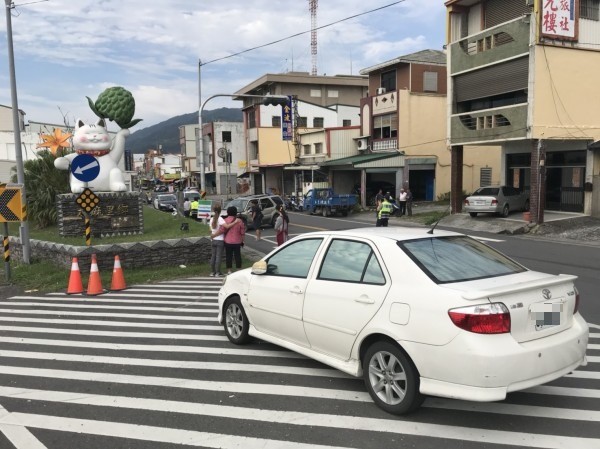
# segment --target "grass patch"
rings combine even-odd
[[[173,216],[169,213],[158,211],[150,207],[144,207],[144,234],[131,236],[121,236],[98,238],[92,238],[92,244],[106,244],[206,236],[209,235],[209,227],[200,222],[179,216]],[[66,291],[70,269],[59,268],[47,261],[32,260],[30,264],[23,264],[12,260],[11,265],[11,277],[10,284],[29,291],[46,292]],[[165,266],[134,268],[129,269],[123,264],[124,275],[127,285],[154,283],[162,281],[195,276],[207,276],[210,272],[210,267],[208,263],[188,265],[183,268],[176,266]],[[48,241],[79,246],[85,246],[85,237],[59,237],[57,225],[43,229],[30,229],[30,239]],[[102,270],[101,275],[103,287],[109,288],[113,270]],[[9,235],[19,236],[19,223],[9,223]],[[250,267],[253,261],[243,257],[242,262],[242,268]],[[180,227],[183,222],[189,223],[189,231],[181,231]],[[82,273],[83,284],[87,286],[88,273]],[[6,286],[5,275],[0,278]],[[223,260],[221,269],[225,269]]]
[[[101,237],[92,237],[92,245],[161,240],[166,239],[173,239],[189,237],[197,237],[209,235],[209,227],[200,222],[181,216],[174,216],[169,213],[157,210],[151,207],[144,206],[144,234],[127,236]],[[85,239],[83,236],[79,237],[60,237],[58,231],[57,225],[41,229],[37,229],[29,228],[30,239],[46,241],[78,246],[85,246]],[[13,236],[19,236],[19,223],[9,223],[9,234]],[[181,223],[188,223],[189,231],[180,231]],[[92,221],[92,234],[94,229]]]

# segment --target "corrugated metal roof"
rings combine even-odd
[[[363,69],[358,72],[362,75],[366,75],[373,71],[380,70],[387,67],[401,63],[414,63],[436,65],[446,65],[447,57],[446,53],[439,50],[427,49],[418,52],[403,56]]]
[[[351,165],[373,161],[387,158],[396,156],[399,154],[396,152],[392,153],[387,153],[373,154],[375,153],[360,155],[352,156],[339,159],[332,160],[319,164],[322,166],[330,166]]]

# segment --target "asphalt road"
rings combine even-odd
[[[423,449],[493,449],[526,447],[596,449],[600,441],[600,328],[594,331],[588,353],[591,364],[549,384],[510,395],[505,401],[494,403],[470,403],[446,399],[427,398],[422,409],[407,417],[393,417],[372,404],[362,381],[273,345],[257,341],[245,346],[232,346],[215,320],[218,279],[196,278],[132,287],[125,291],[88,298],[59,294],[19,297],[0,303],[0,449],[126,448],[130,449],[215,448],[265,448],[284,449],[413,447]]]
[[[591,323],[600,324],[600,246],[575,241],[553,240],[532,235],[508,235],[469,230],[451,229],[440,224],[439,228],[462,232],[481,239],[486,243],[504,253],[530,269],[555,274],[571,274],[579,277],[576,284],[580,294],[581,301],[580,310],[585,319]],[[375,214],[362,214],[346,217],[328,217],[292,212],[290,216],[290,236],[318,230],[339,230],[370,226],[374,226]],[[250,231],[245,240],[249,247],[263,253],[268,253],[277,246],[273,229],[267,228],[262,231],[263,239],[260,243],[254,240],[254,231]],[[414,226],[414,224],[398,219],[390,219],[390,226]]]

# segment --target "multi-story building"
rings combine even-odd
[[[367,76],[315,76],[302,72],[292,72],[283,74],[266,74],[234,93],[243,101],[244,123],[247,157],[247,172],[255,193],[267,192],[288,193],[292,192],[299,178],[323,180],[327,178],[327,174],[319,170],[317,164],[302,165],[300,160],[301,146],[299,135],[306,130],[321,130],[327,128],[357,126],[359,122],[358,108],[361,98],[367,94]],[[281,106],[265,106],[260,99],[241,97],[248,94],[253,95],[284,95],[293,96],[294,136],[289,140],[282,140]]]
[[[450,155],[447,149],[446,128],[447,119],[446,54],[442,51],[428,49],[403,56],[364,69],[359,73],[369,75],[369,95],[361,101],[361,136],[358,140],[363,154],[355,161],[362,168],[363,186],[381,186],[383,181],[397,192],[400,187],[410,187],[415,200],[433,200],[449,195],[451,175],[450,166]],[[463,162],[471,169],[465,173],[466,185],[473,187],[475,174],[484,169],[487,173],[498,172],[499,158],[498,147],[487,152],[472,151]],[[336,163],[332,160],[328,165]],[[369,190],[367,196],[373,193]]]
[[[530,192],[532,220],[540,224],[544,219],[544,210],[571,211],[600,216],[600,129],[600,117],[595,100],[600,98],[600,86],[597,75],[600,64],[600,0],[451,0],[446,2],[448,21],[448,128],[452,157],[452,212],[461,212],[461,192],[463,188],[463,163],[474,145],[501,145],[501,182]]]

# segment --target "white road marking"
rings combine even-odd
[[[347,430],[393,433],[400,435],[422,436],[484,443],[558,449],[588,449],[597,448],[597,439],[471,428],[467,427],[404,421],[396,419],[383,419],[298,412],[256,409],[252,408],[170,401],[166,400],[135,398],[118,396],[84,395],[80,393],[48,392],[37,390],[25,390],[10,388],[0,388],[0,395],[26,399],[109,407],[128,408],[166,412],[171,412],[265,422],[271,422],[279,424],[311,427],[326,427]],[[90,434],[103,434],[120,437],[158,441],[165,441],[168,436],[171,443],[180,443],[189,431],[136,425],[29,414],[16,413],[3,418],[0,422],[19,423],[31,427],[41,428]],[[286,448],[279,441],[221,435],[218,443],[220,447],[230,447],[226,442],[231,438],[248,438],[254,441],[262,441],[261,446],[244,445],[239,447]],[[578,410],[564,410],[565,415],[581,418]],[[522,407],[545,415],[545,411],[538,407]],[[211,446],[214,441],[198,440],[198,444]],[[492,406],[505,404],[488,404]],[[294,445],[302,443],[287,443]]]
[[[600,399],[600,390],[596,389],[572,388],[565,387],[547,386],[543,385],[526,390],[522,391],[528,393],[550,395],[577,397]]]
[[[273,440],[196,431],[113,422],[88,420],[72,418],[55,417],[44,415],[14,413],[0,421],[12,424],[17,423],[30,427],[74,433],[158,442],[181,445],[215,448],[232,449],[324,449],[345,449],[338,447]],[[586,449],[583,445],[578,447]]]
[[[223,335],[184,334],[149,333],[137,332],[126,332],[106,331],[78,329],[42,328],[34,327],[4,326],[0,326],[0,331],[8,331],[28,333],[56,334],[71,335],[105,336],[109,337],[130,338],[164,339],[187,340],[212,341],[228,341],[227,337]]]
[[[4,434],[7,439],[14,445],[16,449],[48,449],[41,442],[34,437],[29,430],[22,425],[17,423],[18,424],[0,424],[0,432]],[[0,405],[0,422],[5,418],[9,418],[11,414]]]
[[[600,372],[594,371],[583,371],[577,370],[565,376],[566,377],[580,378],[587,379],[591,379],[600,380]]]
[[[88,297],[68,295],[58,295],[54,293],[50,293],[51,296],[38,297],[34,296],[17,296],[9,298],[12,300],[33,300],[43,302],[60,301],[60,304],[67,306],[71,304],[104,303],[140,304],[148,304],[181,305],[183,306],[192,305],[213,304],[217,298],[204,298],[206,301],[186,301],[164,300],[144,300],[125,298],[115,298],[102,296],[92,297]],[[5,304],[3,301],[1,304]]]
[[[60,319],[10,317],[6,317],[0,316],[0,322],[4,321],[13,322],[41,323],[50,324],[69,324],[81,326],[101,326],[118,327],[174,329],[214,330],[223,328],[223,326],[217,324],[213,325],[201,325],[195,324],[191,325],[177,324],[149,323],[114,320],[109,321],[103,320],[82,320]],[[212,321],[217,322],[216,317],[211,319],[201,321]]]
[[[116,374],[110,373],[98,373],[82,371],[60,370],[22,367],[0,366],[0,373],[18,376],[30,376],[57,379],[92,382],[104,382],[131,385],[154,386],[220,392],[282,396],[305,397],[364,402],[372,402],[369,394],[364,391],[353,391],[306,387],[287,385],[280,385],[215,381],[207,381],[190,379]]]
[[[600,329],[600,325],[588,323],[588,326],[591,328]]]
[[[123,291],[121,292],[108,292],[98,296],[94,296],[90,297],[85,295],[67,295],[63,293],[50,293],[50,295],[57,296],[68,296],[74,298],[79,298],[83,300],[90,298],[92,300],[96,298],[101,299],[107,297],[120,297],[143,298],[148,298],[148,294],[142,293],[137,294],[135,293],[127,293],[127,291]],[[152,298],[161,298],[184,299],[189,301],[210,298],[217,298],[219,292],[199,294],[196,290],[195,295],[186,295],[184,296],[176,294],[153,294]],[[174,293],[172,289],[167,292],[170,293]],[[157,290],[152,290],[150,291],[154,292]]]
[[[302,375],[307,376],[349,379],[353,377],[333,368],[329,369],[308,368],[272,365],[265,365],[241,363],[228,363],[197,361],[190,361],[155,359],[148,359],[128,357],[116,357],[93,355],[86,355],[55,353],[0,350],[0,357],[42,360],[53,360],[69,362],[95,363],[128,366],[136,366],[159,367],[217,371],[248,372],[282,374]]]
[[[31,345],[89,348],[116,350],[169,352],[190,353],[232,355],[281,358],[307,359],[306,357],[294,352],[283,350],[279,351],[238,349],[236,348],[219,348],[196,346],[150,345],[118,343],[119,344],[112,343],[66,340],[52,340],[29,338],[8,337],[2,336],[1,343],[9,343]]]
[[[177,311],[204,312],[208,310],[213,310],[218,309],[218,305],[211,303],[194,303],[189,305],[174,307],[154,307],[150,306],[146,307],[136,306],[114,305],[95,305],[82,303],[76,304],[62,304],[38,302],[1,302],[2,306],[22,306],[35,307],[58,308],[69,308],[76,309],[80,308],[91,309],[127,310],[148,311],[159,311],[170,312]]]
[[[92,317],[123,318],[153,319],[162,320],[185,321],[197,321],[201,320],[207,316],[216,316],[216,311],[212,312],[206,311],[203,316],[174,315],[170,316],[164,315],[138,314],[114,313],[85,312],[85,316]],[[55,311],[27,310],[11,309],[0,309],[0,313],[9,313],[25,315],[49,315],[72,316],[81,316],[83,312]]]

